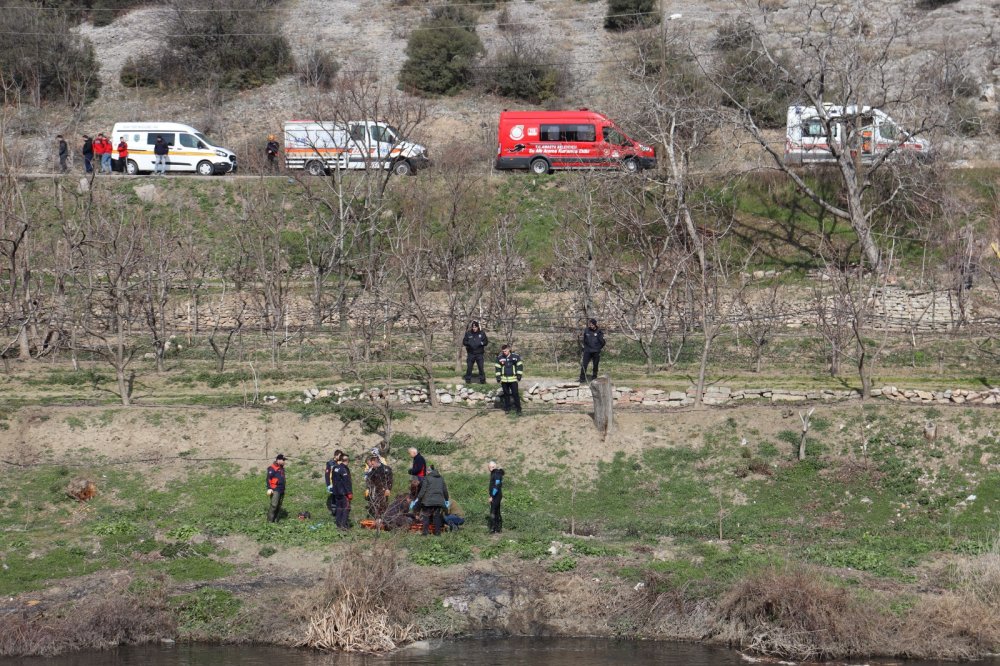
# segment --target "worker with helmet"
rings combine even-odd
[[[274,134],[269,134],[266,146],[266,152],[268,167],[271,172],[277,172],[278,168],[277,157],[280,147]]]

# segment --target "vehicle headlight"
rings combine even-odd
[[[224,158],[228,156],[228,153],[224,151],[220,150],[215,150],[215,154],[220,157],[224,157]]]

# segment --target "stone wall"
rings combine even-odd
[[[719,386],[710,386],[706,390],[702,403],[707,406],[735,406],[745,404],[777,404],[860,400],[860,392],[853,390],[821,389],[803,390],[772,388],[751,388],[735,389]],[[969,404],[1000,405],[1000,388],[974,390],[954,389],[931,391],[920,389],[900,389],[891,385],[872,390],[872,398],[919,404]],[[650,388],[635,389],[621,385],[614,390],[616,407],[629,408],[633,407],[666,409],[687,407],[694,404],[696,394],[693,386],[684,391]],[[522,401],[529,404],[592,406],[592,395],[589,386],[571,382],[537,382],[522,384]],[[479,407],[498,404],[500,391],[497,384],[478,385],[445,384],[436,389],[440,404]],[[361,388],[342,385],[331,389],[304,389],[301,400],[306,403],[317,401],[332,401],[338,404],[363,398]],[[429,402],[427,388],[418,386],[369,389],[372,395],[386,394],[391,402],[402,404],[419,404]]]

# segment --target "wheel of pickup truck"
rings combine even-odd
[[[632,173],[637,173],[640,169],[639,164],[637,160],[633,158],[628,158],[623,161],[623,167],[627,172]]]
[[[544,175],[549,173],[550,169],[549,163],[544,158],[536,158],[530,162],[529,168],[531,172],[537,175]]]
[[[306,169],[309,174],[313,176],[321,176],[325,175],[325,166],[321,161],[317,160],[310,160],[306,165]]]

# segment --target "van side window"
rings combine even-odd
[[[173,147],[175,144],[175,134],[173,133],[154,132],[147,135],[148,143],[150,145],[155,145],[157,137],[162,137],[164,142],[169,146]]]
[[[189,148],[200,148],[199,143],[196,138],[188,134],[180,134],[180,143],[182,147]]]
[[[627,141],[624,136],[613,127],[603,127],[602,132],[603,140],[608,143],[620,146],[625,145]]]
[[[596,129],[594,125],[590,124],[570,124],[548,125],[544,124],[540,126],[540,141],[590,142],[596,141]]]
[[[802,129],[802,135],[805,137],[826,137],[826,132],[822,120],[818,118],[812,118],[803,122]]]
[[[350,125],[350,137],[352,141],[363,143],[367,141],[366,134],[366,127],[362,124]]]
[[[879,133],[882,138],[892,140],[896,140],[899,134],[897,126],[890,120],[883,120],[879,127]]]

